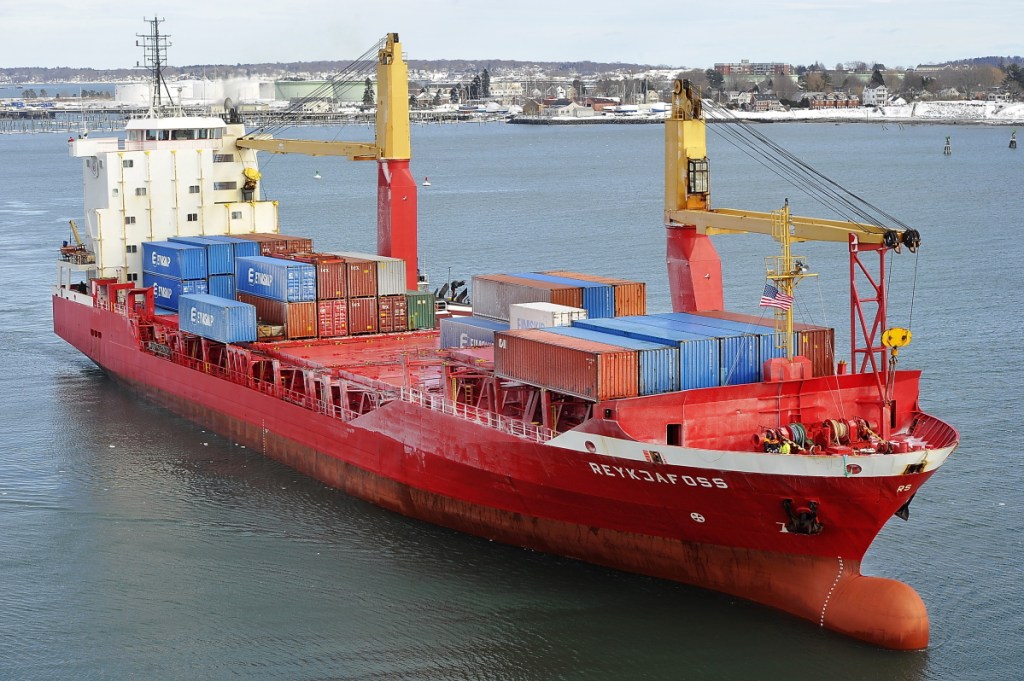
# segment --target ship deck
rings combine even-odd
[[[421,387],[437,386],[442,372],[442,359],[438,350],[438,330],[332,338],[253,343],[252,348],[298,366],[326,370],[333,374],[340,372],[357,375],[399,387]]]

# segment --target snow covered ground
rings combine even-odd
[[[729,111],[731,115],[737,118],[754,121],[794,121],[905,122],[950,122],[1007,125],[1024,125],[1024,103],[1005,103],[982,101],[942,101],[938,102],[919,102],[897,106],[871,107],[860,107],[848,109],[795,109],[777,112],[753,112]],[[707,107],[705,113],[708,119],[718,118]]]

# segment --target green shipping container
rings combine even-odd
[[[406,291],[408,323],[408,330],[416,330],[433,329],[435,325],[435,306],[434,295],[430,292]]]

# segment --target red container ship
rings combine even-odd
[[[183,332],[177,321],[220,323],[183,294],[178,310],[156,310],[152,290],[142,286],[142,244],[175,236],[235,235],[260,241],[262,251],[290,258],[314,245],[278,239],[276,202],[261,200],[256,150],[342,155],[378,163],[378,253],[405,261],[408,295],[417,289],[416,184],[411,175],[406,70],[397,36],[391,33],[379,44],[377,129],[375,143],[306,142],[246,134],[243,126],[214,118],[183,116],[156,100],[150,117],[128,120],[125,139],[69,139],[70,155],[83,161],[85,184],[85,234],[60,250],[60,279],[52,295],[55,331],[113,377],[154,402],[340,490],[402,514],[491,539],[724,592],[774,607],[850,636],[895,649],[926,648],[929,634],[926,607],[913,589],[899,581],[860,575],[861,560],[876,535],[893,514],[905,517],[912,497],[956,449],[958,432],[919,408],[919,371],[897,369],[896,360],[910,333],[886,325],[884,257],[920,242],[912,229],[795,217],[786,209],[768,214],[711,209],[702,103],[686,83],[677,82],[666,130],[666,204],[669,280],[674,310],[709,320],[645,315],[643,284],[578,274],[581,301],[590,286],[615,285],[623,299],[602,343],[550,333],[490,330],[491,342],[473,340],[473,348],[443,347],[436,327],[377,333],[377,328],[403,329],[405,302],[369,289],[370,269],[354,257],[340,321],[316,323],[316,303],[266,302],[276,316],[234,336]],[[752,323],[746,337],[765,331],[778,341],[779,353],[762,350],[750,366],[758,379],[737,383],[725,363],[720,369],[696,358],[725,356],[734,332],[711,326],[743,321],[722,312],[721,266],[708,237],[717,232],[773,233],[783,250],[768,266],[764,303],[779,311],[769,330]],[[812,361],[798,352],[808,339],[832,338],[831,330],[794,328],[791,305],[806,263],[790,253],[792,243],[814,239],[843,242],[851,253],[851,370],[833,367],[832,347]],[[711,385],[638,396],[636,354],[613,339],[628,330],[678,349],[679,367]],[[302,332],[321,336],[297,341],[287,305],[309,306]],[[158,54],[164,42],[154,19],[147,54]],[[567,284],[536,283],[529,288],[549,296]],[[574,272],[550,272],[572,280]]]

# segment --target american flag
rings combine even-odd
[[[794,302],[794,298],[779,291],[777,287],[766,283],[760,302],[760,306],[781,308],[779,309],[787,310],[791,308]]]

